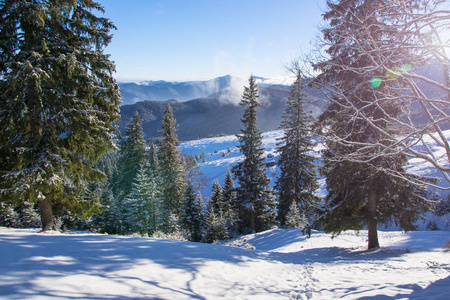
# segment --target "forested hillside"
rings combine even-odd
[[[179,125],[179,129],[178,133],[179,137],[183,141],[220,135],[229,135],[238,133],[241,126],[241,120],[244,109],[235,103],[240,99],[224,99],[218,95],[213,98],[206,98],[194,99],[186,102],[170,101],[144,101],[138,102],[132,105],[123,105],[121,108],[121,120],[117,123],[122,133],[126,125],[137,110],[142,118],[144,134],[146,139],[154,138],[160,135],[158,131],[161,129],[161,118],[168,104],[172,106],[176,120]],[[290,89],[290,86],[277,85],[266,87],[260,87],[261,99],[263,106],[258,108],[258,127],[263,131],[272,131],[279,127]],[[315,90],[306,88],[305,91],[308,95],[307,101],[306,110],[312,111],[314,116],[317,116],[326,105],[327,102],[318,96]]]

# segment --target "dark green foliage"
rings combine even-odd
[[[148,159],[146,151],[146,144],[143,136],[142,125],[142,121],[137,111],[127,126],[125,138],[120,141],[120,147],[118,155],[118,160],[117,164],[120,177],[116,187],[120,189],[121,194],[125,197],[130,193],[133,181],[137,175],[140,167],[148,162]]]
[[[133,181],[131,190],[126,200],[127,212],[128,214],[123,217],[128,228],[130,228],[130,232],[150,235],[157,230],[161,218],[159,210],[161,205],[161,199],[162,197],[159,188],[158,182],[153,172],[149,172],[147,165],[141,165]]]
[[[209,203],[210,203],[211,209],[214,210],[215,214],[218,215],[218,214],[223,215],[224,204],[223,199],[223,195],[222,188],[217,180],[214,180],[212,187],[212,192]]]
[[[163,180],[162,187],[163,203],[164,209],[168,210],[166,216],[172,214],[179,218],[180,212],[180,206],[182,201],[185,188],[185,172],[180,151],[177,147],[179,143],[178,138],[176,133],[177,129],[176,121],[174,117],[172,109],[170,105],[168,105],[162,120],[162,128],[161,132],[163,135],[159,150],[159,160],[162,178]]]
[[[236,189],[236,202],[239,216],[241,232],[248,230],[252,232],[258,232],[272,227],[275,223],[275,214],[274,212],[275,204],[272,190],[269,185],[271,179],[268,178],[264,164],[264,148],[262,148],[262,133],[257,126],[257,109],[260,105],[257,99],[259,97],[255,80],[252,75],[249,79],[249,86],[245,88],[240,105],[246,108],[244,114],[242,121],[244,128],[238,136],[240,144],[238,148],[244,156],[244,160],[233,167],[233,172],[238,181],[239,185]]]
[[[188,181],[183,202],[182,203],[181,224],[183,229],[187,231],[189,241],[200,242],[202,238],[202,231],[204,223],[204,218],[203,211],[204,209],[202,200],[200,195],[196,191],[192,183]]]
[[[88,216],[94,212],[89,209],[92,204],[81,201],[84,183],[103,179],[104,175],[93,168],[93,164],[102,154],[114,149],[113,134],[115,129],[112,124],[119,119],[120,90],[112,76],[115,67],[103,50],[111,40],[110,30],[116,28],[109,20],[95,16],[104,9],[94,1],[32,1],[3,1],[0,13],[0,124],[0,186],[2,198],[15,199],[20,202],[26,199],[34,203],[40,201],[44,229],[55,228],[52,210],[64,207],[76,215]]]
[[[222,189],[223,213],[226,220],[227,229],[230,237],[235,237],[238,233],[238,215],[237,211],[238,211],[236,200],[236,191],[232,175],[230,169],[227,169],[227,172],[224,181]]]
[[[2,203],[0,203],[1,204],[0,211],[0,226],[8,227],[19,228],[22,226],[20,219],[20,217],[16,210],[10,205],[6,205]]]
[[[210,202],[208,205],[208,209],[206,217],[206,222],[204,231],[203,236],[203,242],[208,243],[213,243],[211,242],[227,239],[229,236],[226,227],[226,221],[222,214],[216,214],[214,207]]]
[[[395,28],[384,26],[382,17],[375,12],[384,5],[380,1],[342,0],[334,2],[328,2],[329,10],[323,17],[330,23],[330,27],[323,30],[324,38],[329,45],[326,51],[330,57],[315,66],[323,73],[317,79],[334,85],[335,93],[332,103],[320,117],[320,121],[325,131],[327,149],[323,152],[323,167],[320,172],[326,177],[328,194],[325,200],[326,206],[322,221],[325,231],[336,233],[349,229],[361,229],[366,224],[369,232],[369,248],[378,247],[377,224],[388,224],[394,221],[406,230],[414,229],[413,223],[428,206],[421,197],[424,191],[419,185],[410,184],[416,182],[417,177],[407,174],[404,169],[407,159],[401,152],[384,156],[379,155],[380,148],[373,146],[378,144],[396,149],[395,140],[385,139],[386,135],[394,136],[400,133],[392,121],[398,119],[404,108],[402,102],[382,101],[387,95],[396,96],[399,92],[396,82],[384,82],[381,86],[375,87],[370,84],[372,78],[376,77],[379,65],[371,59],[374,57],[389,58],[391,62],[402,63],[402,57],[400,52],[385,51],[383,46],[388,36],[395,36]],[[369,42],[379,43],[378,53],[371,56],[364,51]],[[365,114],[354,114],[354,108]]]
[[[318,188],[316,167],[313,146],[311,124],[312,120],[311,116],[304,110],[304,101],[306,96],[302,92],[303,86],[301,73],[298,71],[296,80],[292,87],[291,94],[288,100],[281,125],[281,127],[284,131],[284,136],[280,139],[281,141],[277,150],[280,155],[278,161],[278,165],[280,169],[280,175],[277,179],[275,188],[278,194],[278,219],[283,227],[286,222],[286,216],[290,210],[291,203],[294,201],[299,205],[302,213],[313,211],[318,206],[319,198],[315,196],[315,192]]]

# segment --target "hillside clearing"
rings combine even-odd
[[[380,232],[381,249],[374,251],[365,251],[366,233],[346,232],[334,239],[328,234],[314,231],[310,240],[300,235],[298,229],[286,230],[277,229],[242,237],[230,243],[235,245],[252,244],[256,250],[225,246],[145,238],[102,235],[85,232],[41,234],[36,229],[18,229],[0,228],[0,299],[49,299],[53,298],[88,299],[106,298],[111,299],[218,299],[333,299],[382,299],[389,297],[416,299],[444,299],[450,283],[450,252],[443,252],[442,245],[450,239],[449,231],[414,232],[406,233],[394,231]]]

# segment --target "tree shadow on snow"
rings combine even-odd
[[[395,299],[413,299],[417,300],[440,299],[448,299],[449,295],[450,276],[446,276],[448,277],[432,282],[428,287],[424,288],[416,284],[402,285],[398,285],[397,288],[403,290],[411,290],[411,293],[408,292],[395,295]],[[384,300],[391,299],[393,298],[383,295],[376,295],[372,296],[369,296],[357,298],[360,300]]]
[[[71,285],[83,287],[84,282],[93,276],[98,280],[119,285],[124,289],[133,291],[137,287],[129,285],[129,282],[137,281],[144,298],[159,299],[155,291],[169,292],[182,298],[205,299],[200,295],[196,294],[189,284],[194,281],[200,267],[209,261],[219,260],[237,264],[242,263],[249,252],[243,249],[238,249],[214,245],[208,245],[210,251],[205,251],[205,244],[186,242],[128,237],[116,237],[104,235],[88,234],[82,235],[60,234],[41,234],[32,233],[17,235],[0,235],[0,297],[11,299],[20,299],[32,297],[62,297],[66,299],[96,299],[95,291],[84,291],[79,289],[75,292],[62,292],[56,288],[53,292],[47,288],[51,285],[52,280],[60,280],[66,276],[74,276],[76,281]],[[178,269],[192,277],[183,287],[172,287],[167,283],[152,277],[153,281],[147,280],[142,274],[130,275],[127,270],[140,265],[146,266],[148,264],[166,269]],[[107,295],[107,299],[127,299],[126,295],[117,296],[114,287]],[[242,250],[242,257],[235,254]]]

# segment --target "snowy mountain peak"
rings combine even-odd
[[[123,82],[119,82],[123,98],[123,104],[132,104],[139,101],[149,100],[154,101],[165,101],[169,99],[174,99],[178,101],[183,102],[199,98],[217,97],[221,95],[229,101],[237,103],[245,87],[248,83],[248,79],[230,75],[223,76],[203,81],[167,81],[163,80],[153,81]],[[295,79],[291,76],[281,76],[269,78],[259,77],[255,76],[257,84],[264,87],[275,85],[283,85],[287,86],[292,84]]]

